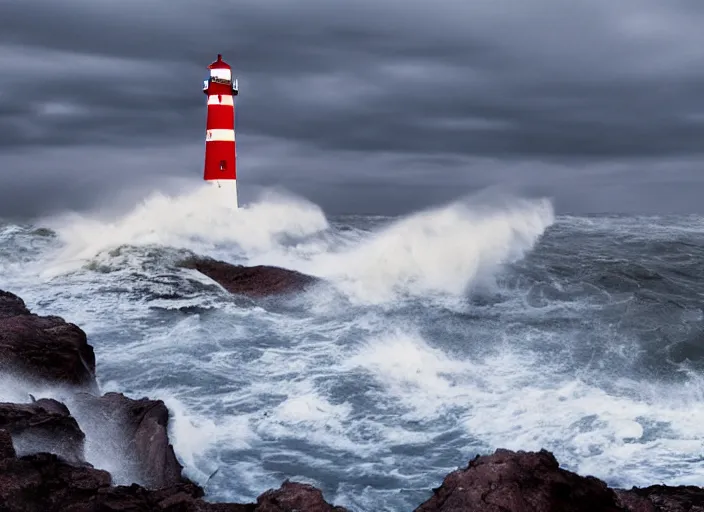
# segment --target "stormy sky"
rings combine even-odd
[[[237,103],[238,176],[244,201],[262,187],[279,187],[307,197],[330,212],[401,213],[490,187],[527,195],[553,196],[558,212],[704,212],[704,2],[697,0],[361,0],[345,2],[328,0],[0,0],[0,217],[36,216],[67,208],[77,210],[132,200],[154,190],[182,190],[202,179],[206,100],[201,89],[207,66],[220,52],[234,68],[241,88]]]

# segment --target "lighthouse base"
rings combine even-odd
[[[207,183],[211,184],[215,188],[220,189],[226,196],[231,198],[230,200],[234,203],[234,207],[238,208],[237,182],[233,179],[229,180],[207,180]]]

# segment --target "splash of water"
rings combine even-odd
[[[190,193],[175,197],[157,193],[149,197],[128,213],[114,221],[70,213],[43,224],[54,229],[63,245],[52,258],[52,263],[41,268],[44,278],[76,270],[90,260],[115,257],[110,251],[123,246],[166,247],[192,250],[196,253],[287,267],[326,278],[353,301],[372,304],[395,301],[404,296],[420,297],[438,295],[461,296],[468,286],[483,276],[491,276],[500,265],[519,259],[532,248],[542,234],[555,221],[552,206],[548,200],[522,200],[511,198],[487,203],[476,197],[462,199],[441,207],[411,214],[378,231],[350,243],[334,238],[312,240],[313,236],[330,231],[328,220],[318,206],[298,197],[269,191],[252,204],[237,210],[227,196],[207,184]],[[299,240],[293,250],[289,247],[291,239]]]
[[[326,230],[329,226],[325,216],[319,207],[301,198],[272,192],[264,193],[257,202],[238,209],[234,207],[229,197],[211,185],[205,185],[186,195],[174,196],[157,193],[150,196],[125,215],[115,220],[96,219],[92,216],[70,213],[41,223],[56,232],[64,246],[53,258],[54,264],[43,273],[53,275],[74,270],[99,255],[121,246],[151,246],[183,248],[203,253],[221,246],[235,245],[248,254],[265,253],[276,248],[280,237],[303,237]]]
[[[502,264],[517,260],[533,247],[543,233],[554,221],[553,207],[548,200],[516,200],[493,205],[477,204],[470,201],[458,201],[442,207],[413,214],[394,223],[346,252],[325,254],[313,261],[309,269],[316,269],[317,274],[337,282],[342,290],[354,300],[374,304],[395,300],[406,294],[417,297],[436,294],[461,295],[472,282],[483,274],[490,275]]]

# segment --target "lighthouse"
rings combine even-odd
[[[235,122],[235,114],[234,97],[238,95],[238,88],[237,79],[233,80],[231,66],[222,60],[222,55],[218,53],[217,60],[208,65],[209,75],[203,84],[203,90],[207,97],[207,110],[204,173],[204,180],[232,195],[235,207],[237,206]]]

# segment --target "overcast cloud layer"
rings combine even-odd
[[[208,65],[220,52],[235,69],[241,91],[237,106],[239,177],[245,200],[257,186],[278,186],[303,194],[331,212],[397,213],[407,211],[489,186],[554,196],[559,211],[704,212],[704,3],[699,0],[436,0],[357,0],[348,3],[325,0],[112,0],[1,0],[0,5],[0,217],[37,215],[61,208],[81,209],[143,194],[155,187],[172,188],[201,180],[205,106],[201,85]]]

